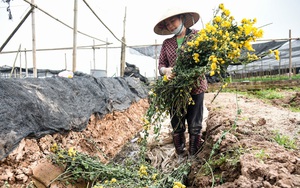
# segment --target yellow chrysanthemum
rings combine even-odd
[[[228,9],[224,9],[224,12],[223,12],[226,17],[227,15],[227,18],[230,14],[230,11]]]
[[[251,51],[255,51],[253,48],[251,43],[247,41],[244,43],[244,47],[248,50]]]
[[[245,35],[249,35],[252,31],[252,26],[248,24],[246,24],[242,27],[244,28]]]
[[[118,181],[114,178],[112,178],[110,182],[112,183],[116,183]]]
[[[194,59],[196,63],[200,61],[199,58],[199,54],[198,53],[194,53],[193,55],[193,59]]]
[[[216,23],[220,23],[222,21],[222,17],[220,16],[216,16],[213,21]]]
[[[223,21],[221,24],[222,27],[227,28],[231,27],[231,22],[227,21]]]
[[[146,131],[150,130],[150,124],[144,124],[143,127],[144,130]]]
[[[70,147],[68,151],[68,155],[71,157],[75,157],[76,155],[76,149],[75,151],[73,147]]]
[[[219,3],[219,8],[220,10],[224,10],[224,4],[222,2],[220,5]]]
[[[173,188],[186,188],[186,186],[180,182],[174,182]]]
[[[58,147],[57,143],[55,143],[51,146],[50,151],[55,153],[58,149]]]
[[[146,124],[150,124],[149,120],[143,117],[142,120],[144,123],[144,124],[148,125]]]
[[[216,70],[217,69],[217,65],[214,61],[211,65],[211,70]]]
[[[164,82],[168,82],[168,79],[166,75],[165,76],[164,74],[163,79]]]
[[[158,175],[159,174],[153,174],[152,176],[152,180],[156,180]]]
[[[222,89],[223,88],[227,87],[228,83],[226,83],[222,85]]]
[[[242,25],[243,24],[247,24],[248,23],[248,19],[244,18],[241,20]]]
[[[141,165],[139,171],[139,173],[140,177],[147,176],[148,175],[147,170],[148,169],[147,166],[143,165]]]
[[[187,45],[192,47],[193,45],[194,47],[194,43],[190,41],[186,43],[188,44]]]

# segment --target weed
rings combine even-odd
[[[277,91],[273,89],[269,89],[265,90],[259,90],[254,92],[254,96],[255,94],[258,98],[262,99],[266,99],[270,100],[275,99],[279,99],[283,98],[283,95],[281,94]]]
[[[273,137],[274,141],[278,143],[278,144],[283,146],[288,149],[297,149],[297,146],[295,142],[295,139],[290,139],[289,136],[284,135],[280,134],[277,130],[275,133],[275,136]]]
[[[300,112],[300,108],[296,102],[291,102],[289,106],[289,109],[293,112]]]
[[[260,151],[255,154],[255,158],[259,159],[262,163],[264,161],[262,160],[269,158],[269,154],[266,153],[264,149],[260,149],[262,150],[258,150]]]

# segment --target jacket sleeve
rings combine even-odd
[[[159,63],[158,68],[160,75],[163,75],[162,71],[161,73],[161,68],[163,67],[167,67],[165,68],[169,67],[169,63],[168,61],[166,49],[167,49],[166,45],[166,41],[164,41],[161,48],[159,59]]]

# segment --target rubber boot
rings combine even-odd
[[[185,145],[185,134],[183,133],[174,133],[173,136],[173,141],[175,148],[177,154],[179,155],[183,153],[184,153]]]
[[[195,155],[198,151],[200,148],[202,144],[201,135],[199,134],[190,134],[189,137],[189,151],[190,155]]]

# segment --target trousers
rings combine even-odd
[[[204,92],[199,94],[193,95],[191,95],[194,102],[194,104],[191,104],[187,106],[187,112],[185,116],[179,117],[178,117],[174,111],[170,110],[170,115],[172,128],[174,133],[184,133],[186,130],[185,122],[187,121],[188,129],[188,133],[191,134],[195,135],[200,134],[202,128],[203,114],[203,113],[203,112]]]

